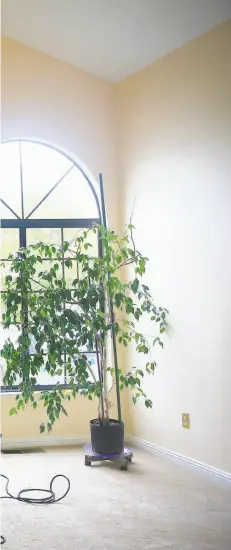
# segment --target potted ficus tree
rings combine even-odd
[[[61,413],[67,414],[65,408],[65,399],[69,400],[80,394],[90,399],[98,398],[98,416],[90,422],[93,451],[105,453],[121,453],[124,445],[124,426],[122,421],[119,394],[124,388],[130,388],[134,405],[138,398],[143,398],[146,407],[152,407],[152,403],[142,388],[142,380],[145,374],[154,374],[156,364],[152,357],[152,348],[158,345],[163,346],[161,335],[165,332],[167,309],[155,305],[148,288],[142,281],[148,260],[136,248],[133,235],[134,227],[130,223],[122,236],[101,226],[90,228],[77,237],[75,243],[64,242],[62,248],[52,244],[38,243],[9,256],[11,268],[4,283],[2,324],[6,330],[13,326],[19,331],[16,339],[7,339],[0,352],[6,363],[4,385],[14,386],[19,376],[21,380],[15,404],[9,414],[15,414],[29,402],[35,410],[39,400],[43,402],[48,417],[47,422],[40,425],[40,431],[51,430],[54,423]],[[133,366],[128,373],[124,367],[118,366],[116,343],[126,347],[132,343],[144,358],[142,367]],[[65,369],[65,384],[58,382],[50,389],[34,393],[41,367],[53,378],[60,377]],[[150,341],[139,329],[139,320],[145,315],[154,323],[158,333]],[[110,417],[111,391],[114,386],[116,390],[118,409],[118,421]],[[92,233],[100,234],[101,256],[93,256],[91,251]],[[120,273],[125,267],[129,267],[126,273],[128,280],[121,280]],[[89,359],[95,356],[95,366]],[[77,264],[78,278],[74,273]],[[63,276],[63,266],[68,276]]]

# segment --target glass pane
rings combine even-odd
[[[24,207],[25,217],[27,217],[40,201],[68,170],[72,166],[72,162],[68,160],[65,156],[53,149],[44,145],[38,143],[24,142],[23,141],[22,146],[23,185],[24,199]],[[42,217],[36,211],[33,217]]]
[[[10,338],[11,342],[16,343],[19,336],[20,336],[20,332],[16,329],[18,328],[12,326],[8,329],[3,329],[2,324],[2,320],[1,318],[0,325],[0,348],[1,350],[3,346],[7,339]],[[3,385],[3,379],[6,368],[6,361],[1,355],[0,360],[0,385]],[[19,376],[17,376],[14,385],[18,385],[19,384],[21,380]],[[2,314],[4,306],[1,305],[1,314]]]
[[[76,260],[72,260],[72,267],[68,267],[64,265],[64,276],[67,283],[67,287],[70,288],[71,288],[72,284],[75,279],[79,279],[80,275],[80,272],[78,264]]]
[[[6,361],[2,356],[0,359],[0,386],[4,386],[4,380],[3,382],[5,372],[6,370]],[[13,385],[17,387],[22,380],[19,375],[16,375],[16,378]],[[7,387],[6,384],[5,387]]]
[[[98,214],[94,196],[90,187],[82,175],[77,168],[74,168],[63,180],[57,187],[32,215],[31,218],[39,218],[46,219],[62,218],[67,219],[71,218],[75,219],[82,218],[98,218]]]
[[[89,381],[94,382],[95,380],[98,381],[98,369],[97,362],[96,353],[85,353],[86,357],[87,357],[90,364],[89,374],[88,379]],[[70,380],[71,377],[67,375],[67,384],[69,379]],[[71,363],[73,364],[73,370],[75,369],[73,360]],[[78,380],[76,377],[75,380],[76,384],[78,381]]]
[[[81,229],[69,228],[64,228],[64,241],[68,241],[70,244],[70,248],[75,245],[76,238],[82,235],[84,230],[85,229],[79,228]],[[92,257],[97,257],[98,255],[98,235],[92,231],[90,231],[87,238],[87,242],[91,244],[92,246],[88,248],[87,254]],[[65,256],[66,256],[70,255],[66,253]]]
[[[0,228],[0,258],[3,259],[8,258],[9,254],[12,253],[16,252],[19,248],[19,230],[14,228],[4,229],[6,228]]]
[[[45,288],[49,286],[48,282],[42,278],[42,274],[51,269],[54,265],[54,264],[58,264],[60,268],[56,270],[58,280],[59,279],[63,277],[62,272],[62,262],[59,260],[43,260],[41,263],[37,262],[34,267],[35,267],[35,273],[31,279],[31,284],[32,290],[41,291]]]
[[[75,244],[76,238],[82,234],[84,230],[80,228],[81,229],[69,228],[64,228],[63,232],[64,234],[64,241],[68,241],[73,252],[67,251],[64,255],[65,259],[70,257],[73,261],[72,267],[68,268],[65,265],[65,277],[68,283],[72,282],[76,278],[81,278],[81,265],[77,265],[76,261],[73,260],[74,256]],[[87,252],[90,257],[98,257],[98,235],[91,231],[90,230],[87,241],[92,245]]]
[[[56,245],[61,246],[61,229],[55,228],[34,228],[32,229],[27,229],[27,234],[26,232],[27,238],[27,245],[33,245],[39,242],[42,242],[46,244],[52,244]]]
[[[97,381],[98,381],[99,377],[98,378],[98,373],[97,358],[96,353],[90,353],[92,354],[87,354],[88,359],[90,363],[91,368],[93,375],[93,377],[91,373],[90,372],[89,377],[90,381],[94,382],[94,376]]]
[[[54,385],[58,383],[59,382],[60,384],[64,384],[64,371],[63,374],[60,376],[51,376],[46,370],[45,363],[46,365],[47,358],[48,357],[44,356],[44,367],[42,367],[37,379],[37,385]]]
[[[37,243],[42,242],[48,244],[53,244],[61,247],[61,229],[55,228],[35,228],[27,230],[27,245],[33,245]],[[39,274],[50,269],[57,262],[54,258],[54,261],[44,259],[42,263],[38,262],[35,266],[36,272],[33,278],[32,285],[32,289],[37,290],[42,289],[41,283],[46,286],[45,282],[40,280]],[[62,277],[62,264],[59,259],[58,263],[60,267],[57,273],[57,277]]]
[[[21,198],[20,175],[20,165],[19,142],[8,142],[0,144],[0,170],[1,192],[1,198],[15,211],[17,215],[21,217],[22,213],[21,206]],[[12,218],[12,215],[9,210],[8,213],[7,218]],[[5,216],[4,212],[3,214],[4,218]]]
[[[0,219],[16,219],[15,215],[0,201]]]
[[[8,329],[4,329],[2,325],[2,314],[6,312],[6,306],[2,299],[4,295],[1,292],[0,308],[1,312],[0,321],[0,350],[8,338],[15,344],[20,334],[16,327],[12,326]],[[11,262],[7,261],[5,263],[5,267],[1,267],[1,291],[4,291],[4,284],[5,278],[10,272]],[[6,368],[6,361],[2,356],[0,359],[0,377],[1,379],[0,384],[3,385],[3,379]],[[18,385],[21,380],[19,376],[15,379],[14,385]],[[16,231],[14,230],[10,230],[1,230],[1,234],[6,231],[6,232],[11,231]],[[14,251],[12,247],[8,246],[12,249],[7,251]]]
[[[2,346],[9,337],[13,343],[16,343],[18,336],[19,338],[20,332],[15,326],[12,326],[8,329],[3,329],[2,324],[2,312],[1,310],[0,319],[0,324],[1,328],[0,337],[0,347],[2,347]]]
[[[10,271],[11,266],[11,262],[7,261],[4,262],[5,266],[6,267],[1,266],[0,269],[0,290],[3,291],[5,290],[5,277],[12,273]],[[2,302],[1,304],[1,308],[6,306],[2,306]]]

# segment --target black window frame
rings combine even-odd
[[[19,139],[5,141],[2,143],[15,142],[19,144],[20,175],[21,195],[21,207],[22,217],[20,218],[4,200],[0,197],[0,201],[14,214],[15,218],[7,218],[1,219],[1,229],[9,229],[14,228],[19,230],[19,248],[26,248],[27,244],[27,230],[32,228],[36,229],[43,228],[47,229],[52,228],[60,229],[62,236],[64,228],[86,229],[91,227],[96,224],[101,224],[101,211],[98,197],[93,185],[88,176],[81,166],[68,155],[52,145],[44,143],[40,141],[17,138]],[[50,190],[30,213],[27,217],[24,217],[23,167],[21,145],[23,142],[35,143],[52,149],[59,153],[72,163],[72,166],[66,172]],[[53,219],[49,218],[45,219],[37,219],[29,217],[52,192],[66,176],[73,167],[77,168],[84,178],[92,191],[96,204],[98,214],[98,218],[78,218],[74,219],[62,218]],[[19,392],[20,390],[18,385],[13,386],[1,386],[1,393],[6,393]],[[55,384],[51,384],[47,385],[34,385],[34,391],[51,390]],[[98,234],[98,255],[102,256],[102,247],[100,237]],[[66,382],[60,385],[63,389],[68,388],[68,384]],[[6,292],[1,289],[1,293]]]

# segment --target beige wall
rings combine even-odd
[[[67,412],[68,416],[62,415],[59,421],[56,422],[52,430],[49,434],[46,432],[42,435],[40,435],[39,425],[47,420],[42,403],[40,403],[37,409],[33,410],[31,406],[26,407],[24,411],[20,411],[16,416],[9,416],[9,410],[15,406],[15,395],[1,395],[1,407],[2,421],[1,430],[4,444],[9,446],[10,440],[26,440],[27,438],[33,441],[37,441],[49,438],[56,439],[66,438],[71,440],[85,438],[89,435],[89,422],[91,418],[95,418],[97,409],[97,403],[80,396],[70,402],[66,401],[64,405]]]
[[[231,472],[231,440],[230,433],[231,411],[231,339],[230,335],[231,321],[231,223],[231,20],[121,83],[118,87],[118,109],[120,120],[119,149],[120,161],[119,181],[125,220],[130,215],[134,198],[136,198],[134,221],[137,229],[137,240],[141,250],[151,258],[148,280],[156,300],[170,309],[170,331],[166,340],[165,351],[158,354],[159,367],[153,380],[147,380],[148,392],[154,403],[152,412],[145,410],[142,404],[130,408],[130,432],[135,436]],[[181,427],[181,412],[190,412],[192,428],[188,431]],[[150,326],[143,326],[148,334],[151,330]]]
[[[231,443],[229,426],[231,418],[230,391],[230,350],[231,294],[230,222],[231,190],[230,182],[231,164],[230,158],[231,132],[231,22],[228,22],[135,75],[117,86],[113,86],[62,63],[6,39],[3,44],[3,138],[22,136],[38,138],[58,145],[79,157],[97,177],[99,169],[104,173],[110,224],[122,223],[129,218],[135,196],[136,200],[134,220],[137,230],[137,240],[140,247],[151,259],[148,280],[157,301],[170,309],[170,331],[165,343],[165,351],[158,354],[159,367],[153,380],[147,379],[147,389],[154,403],[153,411],[147,411],[141,403],[135,407],[122,396],[128,433],[231,472]],[[95,414],[94,404],[79,398],[70,405],[68,419],[64,418],[55,427],[52,436],[80,437],[87,435],[89,419]],[[22,413],[16,418],[9,418],[8,413],[13,397],[2,397],[3,435],[9,438],[38,438],[38,425],[42,420],[39,410],[30,415]],[[117,144],[119,156],[120,205],[124,204],[123,211],[118,208],[116,185]],[[181,412],[191,413],[191,431],[181,429]],[[117,93],[118,140],[116,145],[116,128],[115,107]],[[135,359],[132,351],[129,357],[123,357],[125,366]],[[144,328],[149,334],[150,326]]]
[[[35,138],[56,145],[82,161],[98,180],[98,173],[103,172],[109,219],[111,224],[116,225],[118,217],[117,212],[116,169],[116,158],[115,89],[113,85],[108,83],[103,80],[39,52],[22,45],[4,36],[2,42],[2,121],[1,128],[3,140],[15,137]]]
[[[116,136],[115,113],[115,88],[103,80],[35,51],[7,38],[2,39],[2,140],[17,137],[35,138],[58,146],[63,150],[67,150],[73,157],[77,156],[97,178],[100,171],[104,174],[106,201],[110,225],[116,227],[118,219],[118,206],[116,182]],[[14,397],[2,396],[2,430],[4,438],[39,438],[39,427],[42,417],[41,410],[20,413],[17,418],[8,415]],[[52,431],[51,437],[76,437],[87,436],[89,429],[88,424],[90,419],[96,415],[96,407],[86,399],[79,397],[68,406],[68,418],[63,417]]]

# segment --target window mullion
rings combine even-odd
[[[22,306],[21,304],[22,312],[23,322],[21,326],[21,330],[22,336],[28,335],[28,310],[27,299],[27,295],[23,296],[22,297]],[[19,231],[19,241],[20,249],[26,249],[26,228],[20,228]],[[26,353],[29,354],[29,345]],[[23,252],[22,255],[22,262],[24,258]],[[23,376],[23,380],[24,382],[24,378]]]
[[[65,277],[65,271],[64,254],[64,230],[65,229],[61,228],[61,242],[62,260],[62,274],[63,280]],[[66,349],[64,352],[64,383],[66,386],[67,382],[66,363]],[[65,311],[65,303],[63,303],[63,308]]]

